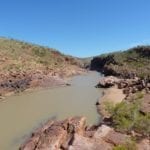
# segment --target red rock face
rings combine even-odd
[[[128,135],[124,134],[114,131],[114,129],[108,126],[104,125],[102,125],[98,127],[87,127],[86,124],[86,119],[83,117],[72,117],[74,118],[69,118],[65,120],[61,121],[51,121],[47,122],[44,126],[36,130],[28,140],[20,148],[20,150],[112,150],[114,146],[121,145],[126,145],[129,140],[130,143],[131,137]],[[149,139],[145,139],[140,142],[137,145],[138,150],[148,150],[149,144]],[[88,133],[90,132],[91,134]]]
[[[75,75],[84,73],[85,71],[85,70],[78,67],[71,67],[68,69],[67,67],[66,69],[64,68],[55,70],[47,69],[49,70],[43,69],[35,70],[29,71],[31,70],[16,72],[10,72],[6,74],[0,73],[0,95],[4,96],[10,92],[15,93],[21,92],[27,89],[42,88],[52,87],[61,86],[65,86],[66,84],[65,80],[62,78],[66,77],[67,79],[67,77]]]
[[[59,147],[68,147],[68,145],[71,141],[74,135],[74,133],[83,134],[83,132],[85,128],[85,123],[86,121],[84,117],[73,117],[75,118],[70,118],[63,121],[54,121],[56,122],[51,121],[44,125],[44,126],[33,133],[31,138],[22,146],[21,145],[20,150],[35,150],[33,149],[42,150],[47,150],[51,149],[52,150],[57,150],[61,148]]]
[[[5,95],[5,93],[12,92],[16,93],[17,92],[21,92],[29,88],[33,88],[42,87],[40,88],[51,87],[61,85],[65,85],[65,82],[63,80],[56,76],[52,76],[51,74],[45,74],[44,72],[40,72],[36,71],[35,72],[31,72],[25,73],[26,72],[14,73],[10,73],[7,75],[0,74],[0,93],[1,95]]]

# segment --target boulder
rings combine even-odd
[[[54,124],[55,125],[53,125],[42,133],[40,137],[36,146],[36,149],[43,150],[47,150],[51,149],[54,150],[58,150],[60,147],[65,141],[67,137],[67,131],[65,130],[60,126],[58,126]]]
[[[104,140],[99,140],[97,141],[93,139],[81,136],[82,135],[75,134],[74,137],[73,143],[69,146],[69,150],[112,150],[112,148],[110,144],[103,141]]]
[[[125,145],[128,141],[130,138],[128,135],[113,131],[112,129],[109,133],[108,131],[108,134],[102,138],[107,142],[110,143],[116,146],[117,145]]]
[[[127,82],[120,81],[118,84],[118,88],[121,89],[125,88],[129,85],[128,84]]]
[[[69,128],[67,129],[72,128],[74,133],[77,133],[82,135],[85,130],[86,124],[86,118],[84,117],[74,117],[70,119],[69,120]]]
[[[111,131],[113,131],[113,129],[105,125],[101,125],[97,130],[94,135],[93,137],[97,139],[100,139],[104,137]]]
[[[130,89],[129,88],[125,88],[124,90],[123,88],[123,93],[127,95],[131,94],[130,93]]]
[[[111,87],[115,85],[115,83],[119,82],[119,79],[113,76],[108,76],[103,78],[102,78],[96,86],[98,88],[107,88]]]

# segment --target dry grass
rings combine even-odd
[[[34,70],[37,69],[49,69],[53,70],[59,68],[59,69],[64,68],[68,66],[75,65],[81,65],[81,62],[77,59],[73,57],[65,55],[54,49],[40,46],[38,45],[33,44],[15,40],[11,39],[0,38],[0,72],[20,71]]]

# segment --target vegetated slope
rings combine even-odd
[[[13,40],[1,38],[0,41],[0,63],[1,61],[0,71],[20,71],[29,69],[30,70],[37,68],[43,68],[47,67],[50,69],[62,68],[66,66],[67,65],[80,65],[79,61],[76,59],[70,56],[67,56],[54,49],[31,44],[15,40]]]
[[[91,69],[94,70],[98,70],[102,72],[106,75],[115,75],[127,78],[131,78],[132,76],[136,75],[143,78],[144,77],[150,77],[150,46],[137,46],[126,51],[110,53],[111,54],[101,55],[100,56],[93,58],[93,60],[91,62]]]
[[[70,56],[65,55],[54,49],[41,46],[28,43],[15,40],[12,39],[0,38],[0,94],[5,93],[4,91],[21,91],[30,87],[55,85],[54,80],[52,79],[56,79],[66,77],[77,73],[80,72],[80,67],[82,66],[82,62],[78,59]]]

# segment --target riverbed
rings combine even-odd
[[[88,124],[95,124],[99,121],[99,116],[97,113],[95,104],[98,99],[102,94],[102,90],[94,87],[100,79],[100,74],[96,72],[90,72],[90,73],[73,77],[69,82],[71,86],[49,89],[37,91],[30,93],[24,93],[6,98],[5,101],[0,103],[0,150],[17,150],[20,144],[25,141],[25,140],[30,134],[34,129],[41,125],[49,119],[53,118],[54,119],[64,119],[71,116],[86,116]]]

